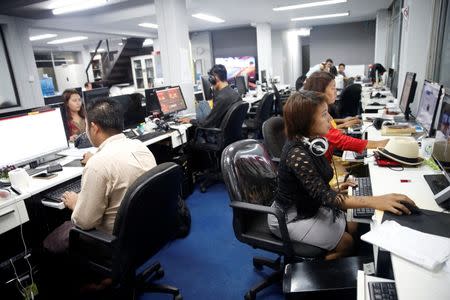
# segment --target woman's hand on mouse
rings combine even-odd
[[[407,214],[411,214],[411,211],[404,205],[400,202],[405,202],[409,203],[415,207],[414,201],[407,196],[402,194],[397,194],[393,193],[391,194],[387,194],[379,196],[374,196],[371,202],[373,208],[384,211],[388,211],[397,215]]]

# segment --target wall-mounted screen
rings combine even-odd
[[[229,80],[235,77],[240,76],[248,76],[249,83],[256,83],[256,68],[255,57],[251,56],[243,56],[239,57],[215,57],[215,64],[221,64],[225,66],[227,70],[227,79]]]

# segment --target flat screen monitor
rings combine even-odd
[[[244,76],[237,76],[235,79],[236,83],[236,87],[240,95],[243,95],[247,93],[247,88],[245,78]]]
[[[415,80],[416,74],[411,72],[407,72],[406,74],[402,92],[399,104],[399,107],[404,114],[405,115],[405,119],[409,120],[410,109],[409,107],[414,98],[416,86]]]
[[[213,99],[213,95],[211,83],[209,81],[209,76],[201,76],[202,87],[205,99],[208,100],[209,100]]]
[[[10,115],[6,117],[0,117],[0,135],[4,141],[8,143],[8,147],[2,147],[2,155],[0,155],[0,166],[10,165],[21,166],[33,161],[39,161],[47,156],[68,148],[68,142],[66,136],[65,129],[61,112],[59,108],[52,108],[46,107],[39,110],[29,110],[27,113],[22,111],[15,115]]]
[[[162,113],[165,115],[169,115],[174,114],[180,111],[187,109],[187,106],[180,87],[175,85],[174,87],[168,87],[165,89],[161,89],[156,91],[157,98],[161,108]]]
[[[436,83],[433,83],[425,79],[423,87],[417,114],[416,121],[427,131],[429,135],[433,135],[434,126],[439,103],[442,91],[442,86]]]
[[[252,87],[256,87],[256,63],[255,57],[251,56],[243,56],[239,57],[215,57],[215,64],[221,64],[225,66],[227,70],[227,78],[228,80],[237,76],[248,76],[249,86]]]
[[[436,138],[443,137],[447,140],[449,139],[450,133],[450,92],[448,91],[447,91],[442,99],[442,103],[440,112],[438,117],[437,120],[438,121],[437,126]]]
[[[93,104],[94,103],[99,100],[107,99],[109,96],[109,89],[105,87],[106,88],[96,88],[88,91],[84,91],[83,94],[83,98],[85,106],[86,107]]]
[[[109,97],[109,99],[116,101],[121,104],[124,122],[124,128],[133,128],[144,122],[145,122],[146,112],[146,108],[142,104],[142,95],[138,93],[134,93],[136,94],[113,96],[115,97]]]
[[[58,95],[54,96],[44,97],[44,104],[46,105],[50,105],[54,104],[63,103],[64,101],[63,96],[61,95]]]

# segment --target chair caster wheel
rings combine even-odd
[[[163,269],[160,269],[156,272],[155,277],[156,281],[158,279],[160,279],[164,277],[164,273],[165,274]]]
[[[173,297],[175,298],[172,299],[177,300],[183,300],[183,298],[181,294],[179,294]]]
[[[245,300],[254,300],[256,299],[256,295],[253,293],[249,291],[249,293],[248,291],[244,297]]]
[[[206,187],[202,185],[200,185],[200,189],[201,193],[205,193],[206,191]]]
[[[264,267],[260,264],[258,264],[254,262],[253,265],[256,270],[261,271],[263,268]]]

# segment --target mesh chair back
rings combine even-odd
[[[262,130],[265,145],[268,151],[272,157],[280,158],[283,147],[286,141],[286,136],[284,130],[284,122],[282,117],[276,116],[278,117],[272,117],[267,120],[263,123]]]
[[[360,115],[362,111],[361,102],[361,94],[362,88],[360,84],[351,84],[345,88],[342,92],[339,103],[339,114],[342,119],[349,116],[353,116]]]
[[[242,139],[242,125],[245,119],[248,109],[249,104],[243,101],[239,101],[232,105],[232,106],[225,116],[221,123],[220,127],[222,131],[223,137],[223,141],[222,150],[226,146],[238,140]]]

